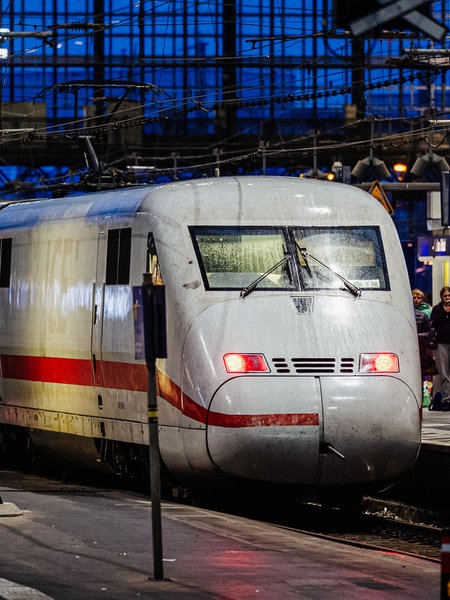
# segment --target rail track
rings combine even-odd
[[[440,522],[443,516],[426,511],[427,522],[421,522],[420,518],[424,511],[414,505],[374,498],[364,498],[361,504],[332,506],[310,503],[293,503],[280,506],[259,506],[257,510],[249,508],[235,511],[240,515],[261,520],[309,535],[319,536],[347,544],[405,554],[410,554],[425,560],[440,562],[442,529]]]
[[[402,553],[407,553],[425,559],[440,562],[440,553],[442,530],[434,526],[417,523],[409,523],[401,521],[388,515],[381,515],[366,513],[357,513],[340,509],[332,511],[321,508],[317,514],[311,518],[311,512],[309,511],[307,531],[348,544]]]

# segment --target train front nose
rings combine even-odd
[[[301,378],[254,377],[248,376],[231,379],[218,389],[214,397],[208,413],[207,428],[208,452],[218,468],[230,475],[270,482],[312,484],[317,482],[319,459],[319,402],[318,387],[314,378]],[[278,410],[282,405],[283,413]]]
[[[407,348],[418,339],[407,320],[377,303],[342,296],[330,298],[314,298],[314,313],[297,313],[288,297],[250,297],[251,302],[233,301],[212,306],[201,314],[187,336],[184,351],[186,369],[183,388],[204,409],[208,460],[227,475],[266,482],[326,486],[388,481],[402,474],[413,465],[420,447],[420,373],[412,370],[416,364]],[[271,316],[255,327],[255,314]],[[203,377],[195,389],[193,374],[201,372]],[[394,337],[386,342],[385,329],[396,332]],[[188,435],[196,423],[189,421]],[[371,319],[363,318],[370,308]],[[378,327],[383,321],[385,330]]]
[[[415,397],[403,382],[393,377],[379,376],[372,382],[363,377],[280,377],[268,375],[237,377],[229,380],[216,391],[207,416],[207,435],[208,451],[217,468],[229,475],[275,483],[332,485],[351,484],[388,480],[396,477],[414,464],[420,441],[420,422]]]

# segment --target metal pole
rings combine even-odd
[[[147,367],[148,371],[148,408],[149,442],[150,482],[152,506],[152,529],[153,551],[153,564],[154,580],[159,580],[163,579],[163,561],[162,538],[161,507],[161,489],[159,448],[158,425],[158,415],[156,395],[156,370],[155,359],[151,359],[148,363]]]
[[[156,387],[156,358],[155,353],[150,351],[147,346],[146,353],[146,359],[148,375],[148,412],[149,446],[150,486],[152,505],[152,530],[153,552],[153,562],[154,580],[159,580],[163,579],[163,562],[162,539],[161,512],[161,490],[160,467],[157,400]],[[143,300],[145,304],[144,312],[147,316],[144,320],[144,326],[146,330],[146,345],[152,342],[148,340],[150,324],[148,319],[152,317],[150,308],[152,288],[150,274],[144,274],[143,279]]]

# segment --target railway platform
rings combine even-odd
[[[423,410],[423,417],[422,440],[423,444],[422,449],[428,451],[432,449],[439,449],[444,453],[450,453],[450,411],[437,411],[429,410],[425,407]]]
[[[325,599],[432,600],[440,597],[440,566],[438,562],[384,550],[341,544],[336,541],[297,532],[287,528],[195,507],[166,502],[162,502],[162,552],[163,576],[153,577],[150,499],[142,495],[121,491],[53,484],[43,480],[32,485],[32,476],[24,476],[22,481],[8,481],[5,472],[0,471],[0,494],[5,502],[12,502],[21,510],[19,515],[0,519],[2,558],[0,562],[0,600],[131,600],[135,598],[154,600],[235,600],[248,599],[321,600]]]
[[[348,545],[269,524],[195,507],[167,502],[162,503],[162,559],[163,577],[154,581],[151,527],[151,500],[144,496],[121,490],[99,489],[42,480],[31,475],[12,475],[6,471],[0,471],[0,495],[4,505],[0,513],[0,532],[3,550],[0,565],[0,600],[101,600],[145,599],[154,600],[237,600],[242,598],[271,600],[275,597],[300,600],[333,599],[439,599],[441,568],[439,563],[392,552]],[[429,497],[445,496],[450,490],[450,412],[435,412],[423,409],[423,445],[414,471],[405,478],[405,487],[413,486]]]
[[[442,498],[450,514],[450,503],[445,501],[450,491],[450,411],[431,411],[424,407],[423,411],[422,444],[418,460],[413,471],[405,477],[405,483],[418,491],[422,491],[430,500],[437,501]]]

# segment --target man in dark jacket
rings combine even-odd
[[[440,376],[440,389],[442,393],[442,400],[443,406],[450,408],[450,287],[446,286],[441,289],[440,295],[441,302],[432,308],[431,319],[437,335],[437,347],[434,358],[435,358],[436,366]]]

